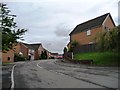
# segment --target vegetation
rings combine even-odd
[[[46,51],[42,51],[40,58],[41,59],[47,59],[47,51],[45,50]]]
[[[115,28],[109,31],[100,33],[101,34],[97,35],[95,39],[97,43],[97,49],[100,51],[109,51],[116,52],[120,52],[120,41],[119,43],[120,37],[120,25]]]
[[[14,59],[14,61],[25,61],[27,59],[25,57],[19,54],[15,54]]]
[[[63,50],[64,53],[67,52],[67,48],[65,46]]]
[[[74,58],[77,60],[93,60],[94,64],[93,62],[93,65],[118,65],[119,62],[120,64],[120,60],[117,59],[120,58],[120,54],[119,56],[120,52],[118,55],[118,53],[108,52],[92,52],[90,53],[80,53],[75,55]]]
[[[23,37],[21,36],[28,30],[22,29],[16,29],[17,25],[16,27],[16,24],[14,20],[14,17],[16,17],[16,15],[11,15],[11,13],[9,12],[11,12],[8,8],[6,4],[2,3],[0,3],[0,7],[1,11],[0,15],[1,21],[1,27],[0,28],[2,32],[2,50],[5,51],[3,50],[8,50],[12,48],[14,43],[18,42],[17,41],[17,39],[21,39],[21,41]]]
[[[73,52],[74,48],[79,44],[77,41],[72,41],[70,45],[69,52]]]
[[[5,66],[13,64],[12,62],[2,62],[2,66]]]

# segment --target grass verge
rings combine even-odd
[[[11,62],[4,62],[3,61],[2,66],[6,66],[7,65],[14,64]]]
[[[89,53],[82,53],[76,54],[74,55],[74,59],[79,60],[91,60],[92,58],[93,62],[93,65],[97,65],[104,66],[102,65],[106,66],[104,65],[111,66],[117,66],[120,62],[119,57],[120,59],[120,53],[118,54],[119,53],[107,52],[93,52]]]

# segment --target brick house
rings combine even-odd
[[[23,43],[28,47],[28,55],[31,55],[31,59],[38,60],[42,52],[43,50],[44,52],[44,48],[43,48],[41,43],[33,44],[27,44]]]
[[[11,50],[3,52],[1,51],[0,53],[2,53],[2,62],[14,62],[14,55],[16,54],[20,54],[23,55],[27,60],[29,57],[30,54],[32,60],[38,60],[40,56],[42,51],[44,51],[44,49],[41,43],[32,44],[28,44],[20,42],[16,44],[13,48],[14,49],[9,49]]]
[[[104,31],[108,31],[115,27],[115,24],[112,18],[110,13],[107,13],[103,15],[90,20],[80,24],[75,27],[73,31],[69,34],[70,36],[70,41],[67,46],[69,49],[70,47],[70,45],[72,41],[77,41],[79,45],[85,45],[92,44],[96,43],[94,41],[95,36],[99,33]]]
[[[17,44],[17,45],[13,47],[14,53],[17,54],[21,54],[25,57],[26,57],[27,60],[28,56],[28,47],[21,42],[20,42],[18,43]]]
[[[5,52],[0,51],[0,54],[2,54],[2,59],[1,57],[3,63],[4,62],[14,62],[14,52],[11,48],[9,51],[3,51]]]
[[[31,57],[31,59],[34,60],[38,60],[42,51],[44,51],[44,48],[43,48],[41,43],[31,44],[24,43],[20,42],[20,44],[19,42],[15,49],[15,52],[21,54],[28,59],[29,57],[30,55]]]

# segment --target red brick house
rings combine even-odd
[[[18,43],[17,44],[17,45],[13,47],[14,53],[17,54],[21,54],[25,57],[26,57],[27,60],[28,56],[28,47],[22,43],[20,42]]]
[[[31,44],[23,43],[19,42],[21,43],[17,43],[19,44],[15,47],[17,47],[15,51],[16,52],[20,54],[24,54],[22,55],[28,59],[30,55],[31,57],[31,59],[34,60],[38,60],[42,51],[44,51],[44,48],[43,48],[41,43]]]
[[[1,57],[3,63],[4,62],[14,62],[14,52],[11,48],[9,51],[3,51],[5,52],[0,51],[0,54],[2,55],[2,59]]]
[[[94,41],[95,36],[99,33],[101,32],[108,31],[115,27],[115,24],[110,13],[108,13],[103,15],[90,20],[82,23],[76,26],[73,31],[69,34],[70,36],[70,41],[67,46],[69,49],[70,47],[70,45],[72,41],[76,41],[80,44],[78,45],[84,45],[96,43]]]
[[[38,60],[42,52],[43,50],[44,52],[44,48],[43,48],[41,43],[36,43],[38,44],[29,44],[25,45],[28,47],[28,54],[31,54],[31,59]]]
[[[0,52],[2,55],[2,62],[14,62],[14,55],[16,54],[20,54],[24,56],[24,58],[25,56],[27,60],[28,59],[30,54],[32,60],[38,60],[40,56],[42,51],[44,51],[44,49],[41,43],[32,44],[28,44],[20,42],[16,44],[13,48],[13,49],[8,50],[10,51],[1,52],[3,51]]]

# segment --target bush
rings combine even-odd
[[[43,50],[40,56],[39,59],[47,59],[47,51],[45,50],[44,52]]]
[[[14,59],[14,61],[25,61],[27,59],[23,56],[18,54],[15,54]]]
[[[49,57],[49,59],[55,59],[55,57]]]
[[[119,43],[120,35],[120,26],[117,27],[109,31],[100,33],[101,34],[97,35],[95,39],[97,43],[97,47],[99,51],[109,51],[116,52],[120,52],[120,41]]]

